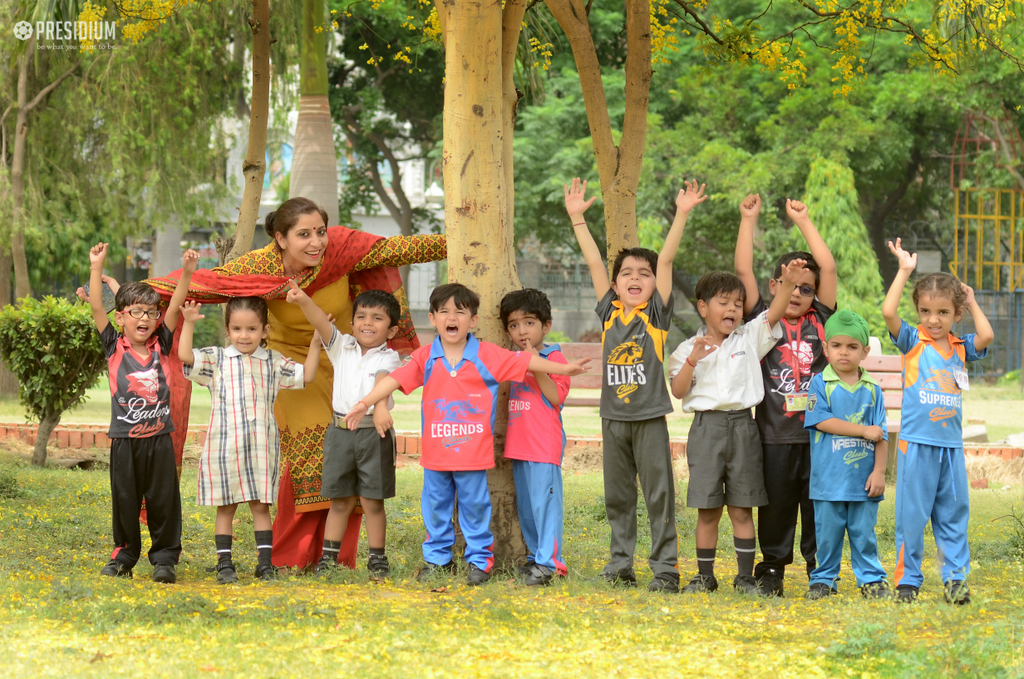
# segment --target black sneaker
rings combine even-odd
[[[649,584],[647,588],[649,592],[667,593],[674,594],[679,592],[679,585],[678,576],[673,578],[670,574],[660,574],[653,579]]]
[[[472,586],[482,585],[489,581],[490,577],[489,573],[484,571],[475,565],[471,563],[468,564],[467,585]]]
[[[624,568],[614,572],[605,570],[601,572],[600,577],[608,583],[614,586],[633,587],[637,587],[637,582],[633,568]]]
[[[682,593],[710,593],[718,590],[718,582],[714,575],[706,575],[698,573],[691,580],[687,585],[682,588]]]
[[[900,585],[896,587],[895,601],[898,603],[912,603],[917,599],[919,591],[918,587],[910,585]]]
[[[219,584],[230,584],[238,582],[238,576],[233,562],[229,561],[225,561],[223,562],[219,562],[215,567],[217,574],[217,580]]]
[[[339,569],[337,562],[333,556],[325,554],[320,558],[315,567],[315,573],[319,575],[327,575],[336,571]]]
[[[254,572],[254,577],[256,580],[269,581],[276,579],[278,575],[276,567],[269,564],[258,564]]]
[[[154,566],[152,578],[154,582],[166,584],[174,584],[176,581],[175,564],[159,563]]]
[[[784,571],[773,568],[767,568],[761,575],[757,581],[759,593],[763,596],[768,597],[784,597]]]
[[[820,600],[837,594],[836,590],[831,587],[827,584],[818,582],[819,583],[812,583],[806,593],[804,598],[808,600]]]
[[[417,577],[417,582],[426,582],[431,580],[436,574],[444,574],[449,575],[455,573],[456,567],[452,561],[444,565],[439,565],[426,562],[421,568]]]
[[[124,562],[115,559],[110,561],[101,569],[100,574],[105,576],[132,579],[133,577],[132,568],[127,566]]]
[[[367,564],[367,568],[373,578],[382,579],[389,577],[390,573],[390,568],[388,560],[385,555],[378,555],[374,554],[369,556]]]
[[[971,593],[966,583],[961,580],[952,580],[945,583],[944,589],[945,591],[945,598],[948,603],[956,605],[965,605],[971,603]]]
[[[528,561],[523,565],[516,568],[518,575],[524,577],[528,577],[531,575],[533,567],[536,565],[534,561]]]
[[[864,598],[873,599],[887,599],[891,597],[892,593],[888,584],[885,580],[875,582],[867,583],[860,588],[861,593]]]
[[[530,563],[529,568],[523,583],[528,586],[542,586],[550,584],[555,573],[549,568],[534,563]]]
[[[733,581],[733,586],[735,590],[743,594],[749,594],[760,595],[760,591],[756,579],[751,575],[736,575]]]

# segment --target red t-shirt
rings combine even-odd
[[[486,470],[494,467],[493,426],[499,383],[506,381],[523,382],[532,355],[509,351],[487,342],[480,342],[470,334],[461,361],[453,369],[445,359],[440,338],[435,339],[429,347],[421,347],[413,352],[408,363],[390,374],[399,382],[402,393],[407,394],[419,387],[424,386],[422,400],[422,450],[420,462],[424,468],[436,471],[463,471]]]
[[[553,405],[541,392],[539,384],[533,372],[527,372],[525,381],[513,383],[509,401],[509,416],[505,458],[510,459],[561,465],[565,442],[565,438],[561,416],[561,408],[569,392],[571,380],[570,376],[550,375],[558,391],[558,401]],[[558,363],[567,364],[567,360],[556,345],[545,346],[540,352],[541,357]]]

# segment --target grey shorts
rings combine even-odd
[[[768,498],[765,488],[761,446],[758,430],[749,410],[735,411],[708,411],[696,412],[688,436],[686,453],[690,476],[687,493],[687,506],[693,508],[714,509],[724,505],[749,508],[767,505]]]
[[[396,495],[395,469],[396,450],[394,429],[389,430],[383,439],[374,428],[356,429],[352,430],[340,429],[332,423],[325,433],[323,470],[321,494],[325,498],[363,497],[374,499],[387,499]]]

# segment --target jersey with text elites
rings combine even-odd
[[[173,341],[173,334],[162,322],[147,341],[148,360],[143,361],[132,350],[129,341],[109,323],[100,335],[103,347],[108,363],[108,374],[112,403],[112,417],[108,437],[113,438],[146,438],[172,432],[174,428],[171,417],[168,362],[161,358],[169,355]]]
[[[629,421],[652,419],[673,412],[665,376],[665,346],[671,321],[673,301],[671,294],[664,304],[657,303],[661,296],[656,289],[651,300],[637,307],[627,316],[621,303],[610,289],[594,309],[603,322],[602,337],[603,368],[600,414],[603,419]]]
[[[405,395],[423,385],[422,404],[422,436],[423,446],[420,462],[425,469],[437,471],[464,471],[485,470],[494,467],[493,434],[494,419],[499,384],[504,381],[523,382],[532,354],[511,352],[488,342],[480,342],[471,334],[463,351],[462,359],[453,369],[446,360],[440,338],[436,338],[429,346],[414,350],[407,364],[391,373]]]
[[[553,404],[542,393],[536,377],[532,372],[528,372],[524,381],[512,383],[509,401],[508,428],[504,458],[509,459],[560,465],[565,445],[565,437],[561,415],[561,408],[569,392],[571,380],[568,376],[550,375],[557,389],[558,401]],[[539,352],[540,356],[554,362],[566,364],[567,360],[559,349],[558,344],[544,346]]]
[[[828,363],[823,350],[825,339],[824,324],[834,312],[815,298],[807,312],[796,321],[783,317],[780,322],[783,335],[772,350],[760,361],[765,394],[763,401],[755,409],[756,419],[762,443],[768,445],[809,443],[809,434],[804,428],[804,411],[786,409],[786,396],[798,393],[807,393],[812,375],[822,372]],[[748,321],[769,308],[763,298],[743,320]]]
[[[976,351],[974,333],[962,337],[948,336],[951,351],[947,354],[940,350],[922,326],[914,327],[903,320],[898,337],[889,336],[903,355],[903,383],[904,393],[901,412],[900,439],[916,443],[951,448],[962,447],[962,407],[961,384],[967,385],[966,362],[980,360],[986,356],[988,350]]]

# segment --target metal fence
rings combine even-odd
[[[995,337],[988,349],[987,359],[969,364],[969,371],[972,376],[996,377],[1021,368],[1022,310],[1024,306],[1024,289],[1011,292],[976,291],[975,296],[979,305],[991,324]],[[954,330],[956,334],[975,332],[974,322],[969,313],[965,313],[963,318],[956,326]]]

